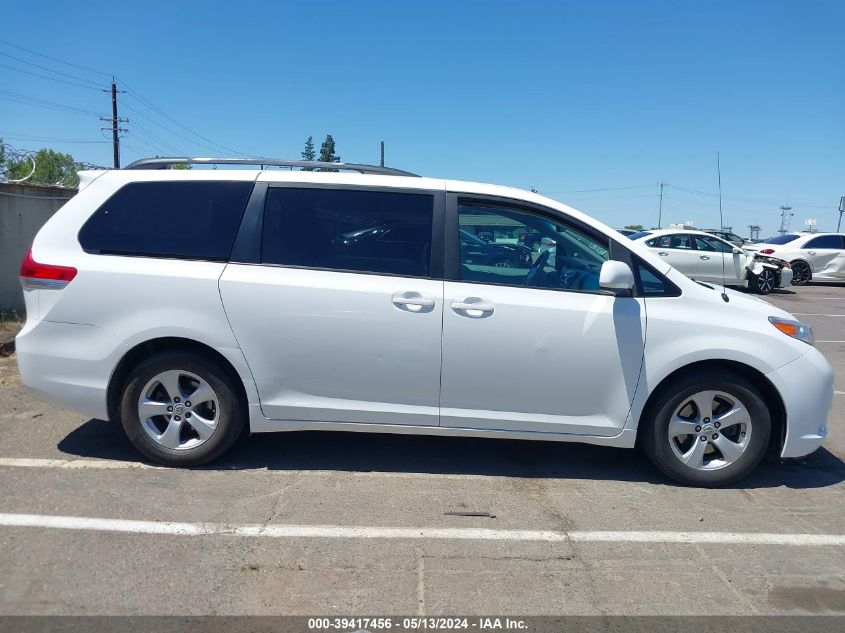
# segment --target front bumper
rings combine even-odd
[[[781,396],[786,410],[786,430],[781,457],[786,458],[794,458],[806,455],[817,449],[822,443],[827,434],[827,419],[832,406],[833,396],[833,376],[831,367],[823,355],[814,346],[807,353],[778,369],[766,374]]]
[[[785,288],[790,286],[792,282],[793,276],[793,271],[789,268],[783,267],[780,272],[780,281],[779,288]]]

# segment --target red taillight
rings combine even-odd
[[[759,251],[762,255],[763,254],[769,255],[774,253],[776,251],[773,249],[767,248]]]
[[[21,264],[20,270],[20,274],[22,285],[26,288],[45,288],[60,289],[65,287],[77,275],[77,268],[39,263],[34,260],[30,249]]]

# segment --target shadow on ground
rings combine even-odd
[[[301,432],[257,434],[243,439],[224,456],[201,469],[208,470],[231,470],[265,468],[271,470],[322,470],[364,472],[395,472],[445,474],[467,474],[510,477],[609,480],[669,484],[640,451],[571,443],[489,439],[311,431]],[[833,486],[845,480],[845,461],[823,448],[806,458],[778,463],[766,461],[736,488],[761,488],[782,487],[805,489]],[[144,461],[126,438],[119,425],[93,418],[68,434],[58,445],[60,451],[77,457],[135,461]]]

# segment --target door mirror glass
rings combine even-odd
[[[632,290],[635,284],[634,276],[630,267],[623,262],[612,260],[604,262],[601,268],[600,273],[599,285],[601,289],[618,293]]]

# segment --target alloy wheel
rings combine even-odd
[[[773,270],[766,268],[757,276],[757,289],[763,294],[768,294],[774,289],[775,283],[775,274]]]
[[[693,469],[705,471],[719,470],[736,462],[747,451],[752,433],[752,421],[748,409],[735,397],[725,392],[708,390],[699,392],[685,398],[675,409],[668,427],[668,440],[676,458]]]
[[[195,448],[209,439],[216,430],[220,414],[220,407],[217,395],[209,384],[197,374],[183,370],[168,370],[158,374],[150,380],[142,390],[138,403],[138,414],[143,429],[150,438],[163,447],[174,450],[185,450]]]
[[[800,284],[808,282],[811,277],[811,269],[805,262],[792,262],[793,277],[792,284]]]

